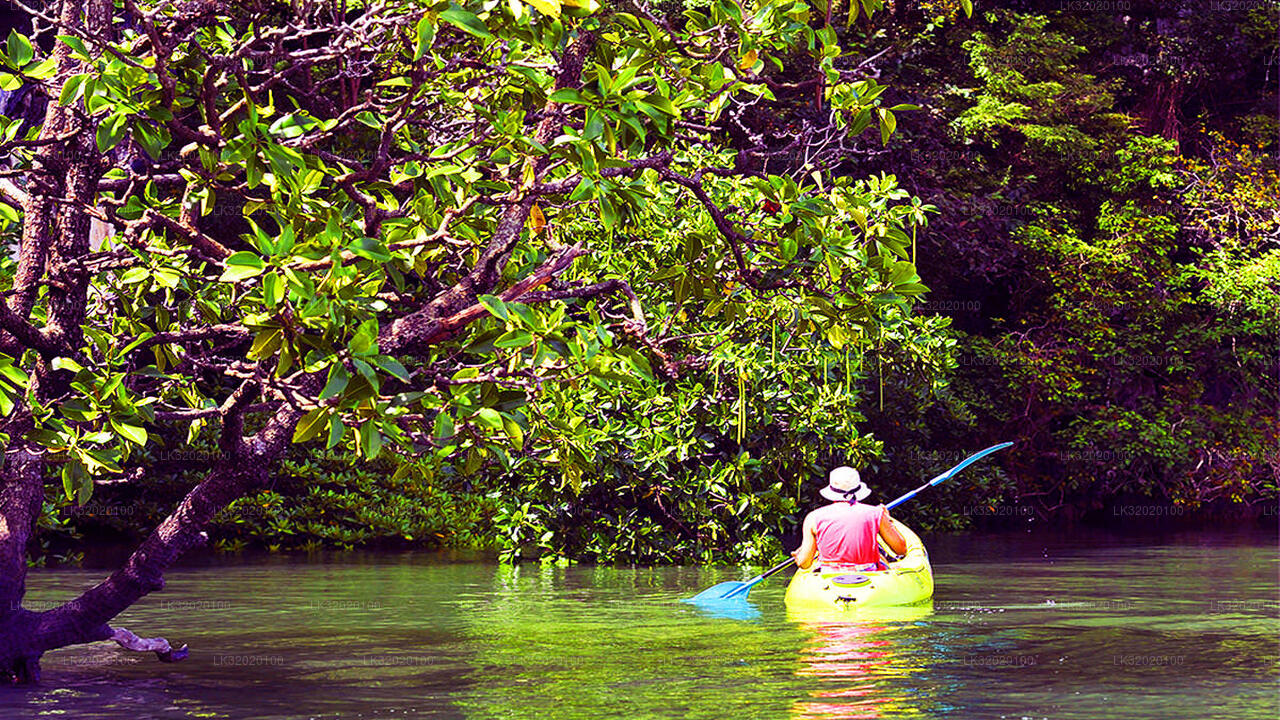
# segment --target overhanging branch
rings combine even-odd
[[[16,186],[13,182],[6,178],[0,178],[0,194],[5,200],[21,209],[25,209],[29,200],[28,194]]]
[[[483,305],[475,303],[445,318],[437,319],[432,313],[433,308],[429,306],[392,322],[385,327],[379,339],[379,346],[382,352],[389,355],[413,352],[451,338],[472,322],[489,313]],[[556,275],[568,268],[576,258],[587,253],[582,245],[578,244],[568,248],[540,267],[531,275],[519,281],[497,296],[504,301],[516,301],[530,291],[547,283]]]

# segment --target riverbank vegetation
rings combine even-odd
[[[135,243],[92,254],[94,296],[115,315],[82,318],[86,337],[73,366],[38,348],[12,353],[4,385],[13,418],[29,403],[46,435],[10,429],[12,451],[23,432],[52,449],[36,557],[69,558],[85,535],[143,537],[227,457],[217,413],[246,382],[258,396],[239,405],[252,432],[283,406],[299,414],[267,477],[209,516],[218,548],[485,547],[515,557],[646,562],[771,561],[833,464],[856,464],[885,501],[991,443],[1015,440],[1013,451],[898,513],[920,528],[1105,519],[1134,504],[1178,509],[1179,516],[1256,518],[1277,505],[1280,230],[1276,108],[1277,6],[1274,2],[978,3],[774,2],[410,4],[427,18],[389,32],[354,61],[326,55],[311,68],[343,67],[350,84],[315,83],[309,102],[297,77],[247,92],[239,78],[208,99],[197,81],[210,60],[183,54],[167,79],[123,61],[88,63],[53,93],[95,127],[96,150],[152,169],[104,175],[109,221]],[[231,53],[260,29],[283,27],[288,7],[248,4],[188,38],[211,51]],[[432,322],[468,315],[446,334],[393,339],[396,320],[440,300]],[[205,100],[227,117],[216,153],[203,146],[197,121],[167,116],[162,100],[193,114]],[[8,46],[11,76],[40,76],[20,39]],[[6,236],[16,245],[29,214],[11,201]],[[26,305],[38,327],[49,321],[47,291]],[[60,390],[44,395],[27,380],[44,372]],[[483,247],[499,232],[515,233],[495,255]],[[129,32],[137,58],[153,51]],[[15,150],[15,168],[40,162]],[[17,286],[21,258],[4,273]],[[167,188],[150,175],[180,176]]]

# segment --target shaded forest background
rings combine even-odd
[[[809,88],[792,86],[723,131],[726,143],[764,138],[778,148],[762,171],[803,175],[809,162],[825,162],[847,177],[893,183],[928,206],[928,223],[913,237],[912,259],[930,293],[865,346],[834,333],[789,355],[787,323],[753,337],[759,353],[669,373],[644,398],[602,394],[583,399],[582,422],[594,430],[572,449],[584,469],[571,477],[546,462],[472,463],[427,468],[392,455],[370,460],[296,446],[272,487],[224,510],[213,534],[222,548],[486,547],[510,557],[589,558],[607,561],[768,560],[816,498],[826,467],[856,463],[883,502],[988,445],[1011,439],[1014,450],[903,508],[899,516],[924,530],[1035,523],[1147,521],[1157,517],[1275,523],[1279,466],[1280,176],[1277,172],[1277,2],[981,2],[967,18],[959,2],[867,4],[874,14],[818,4],[815,23],[830,22],[856,63],[888,88],[886,98],[920,108],[896,113],[896,132],[884,144],[876,136],[833,157],[809,157],[793,140],[822,125]],[[86,506],[52,493],[46,503],[38,554],[46,561],[74,559],[79,537],[136,537],[155,525],[217,454],[210,439],[151,453],[143,481],[99,487]],[[840,416],[830,434],[787,419],[778,406],[798,401]],[[683,281],[658,263],[649,276],[658,285]],[[685,6],[667,1],[661,11],[677,21]]]

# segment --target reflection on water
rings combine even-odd
[[[45,686],[32,689],[0,689],[0,718],[303,720],[704,718],[708,720],[800,718],[1052,718],[1056,720],[1162,720],[1172,716],[1248,720],[1280,716],[1275,680],[1280,670],[1276,536],[1195,533],[1161,538],[1041,535],[927,537],[938,587],[933,604],[906,616],[788,616],[782,602],[786,581],[777,577],[753,589],[741,615],[711,613],[678,601],[720,581],[748,579],[759,569],[717,568],[504,567],[417,554],[268,559],[180,569],[169,574],[167,588],[126,612],[119,624],[192,646],[191,658],[169,666],[105,643],[57,650],[44,658]],[[37,608],[68,598],[100,578],[106,571],[42,569],[31,574],[29,602]]]
[[[884,717],[887,711],[897,714],[922,712],[905,693],[911,675],[923,669],[913,665],[904,647],[903,625],[932,615],[932,603],[920,606],[849,611],[837,609],[823,613],[810,610],[788,610],[788,618],[813,637],[800,649],[800,665],[795,674],[810,683],[812,697],[795,701],[790,717],[798,719],[853,720]]]

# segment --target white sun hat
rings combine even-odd
[[[860,475],[856,469],[846,466],[841,466],[832,470],[829,475],[829,485],[820,490],[820,494],[825,498],[834,502],[846,502],[861,501],[871,494],[871,489],[861,480]]]

